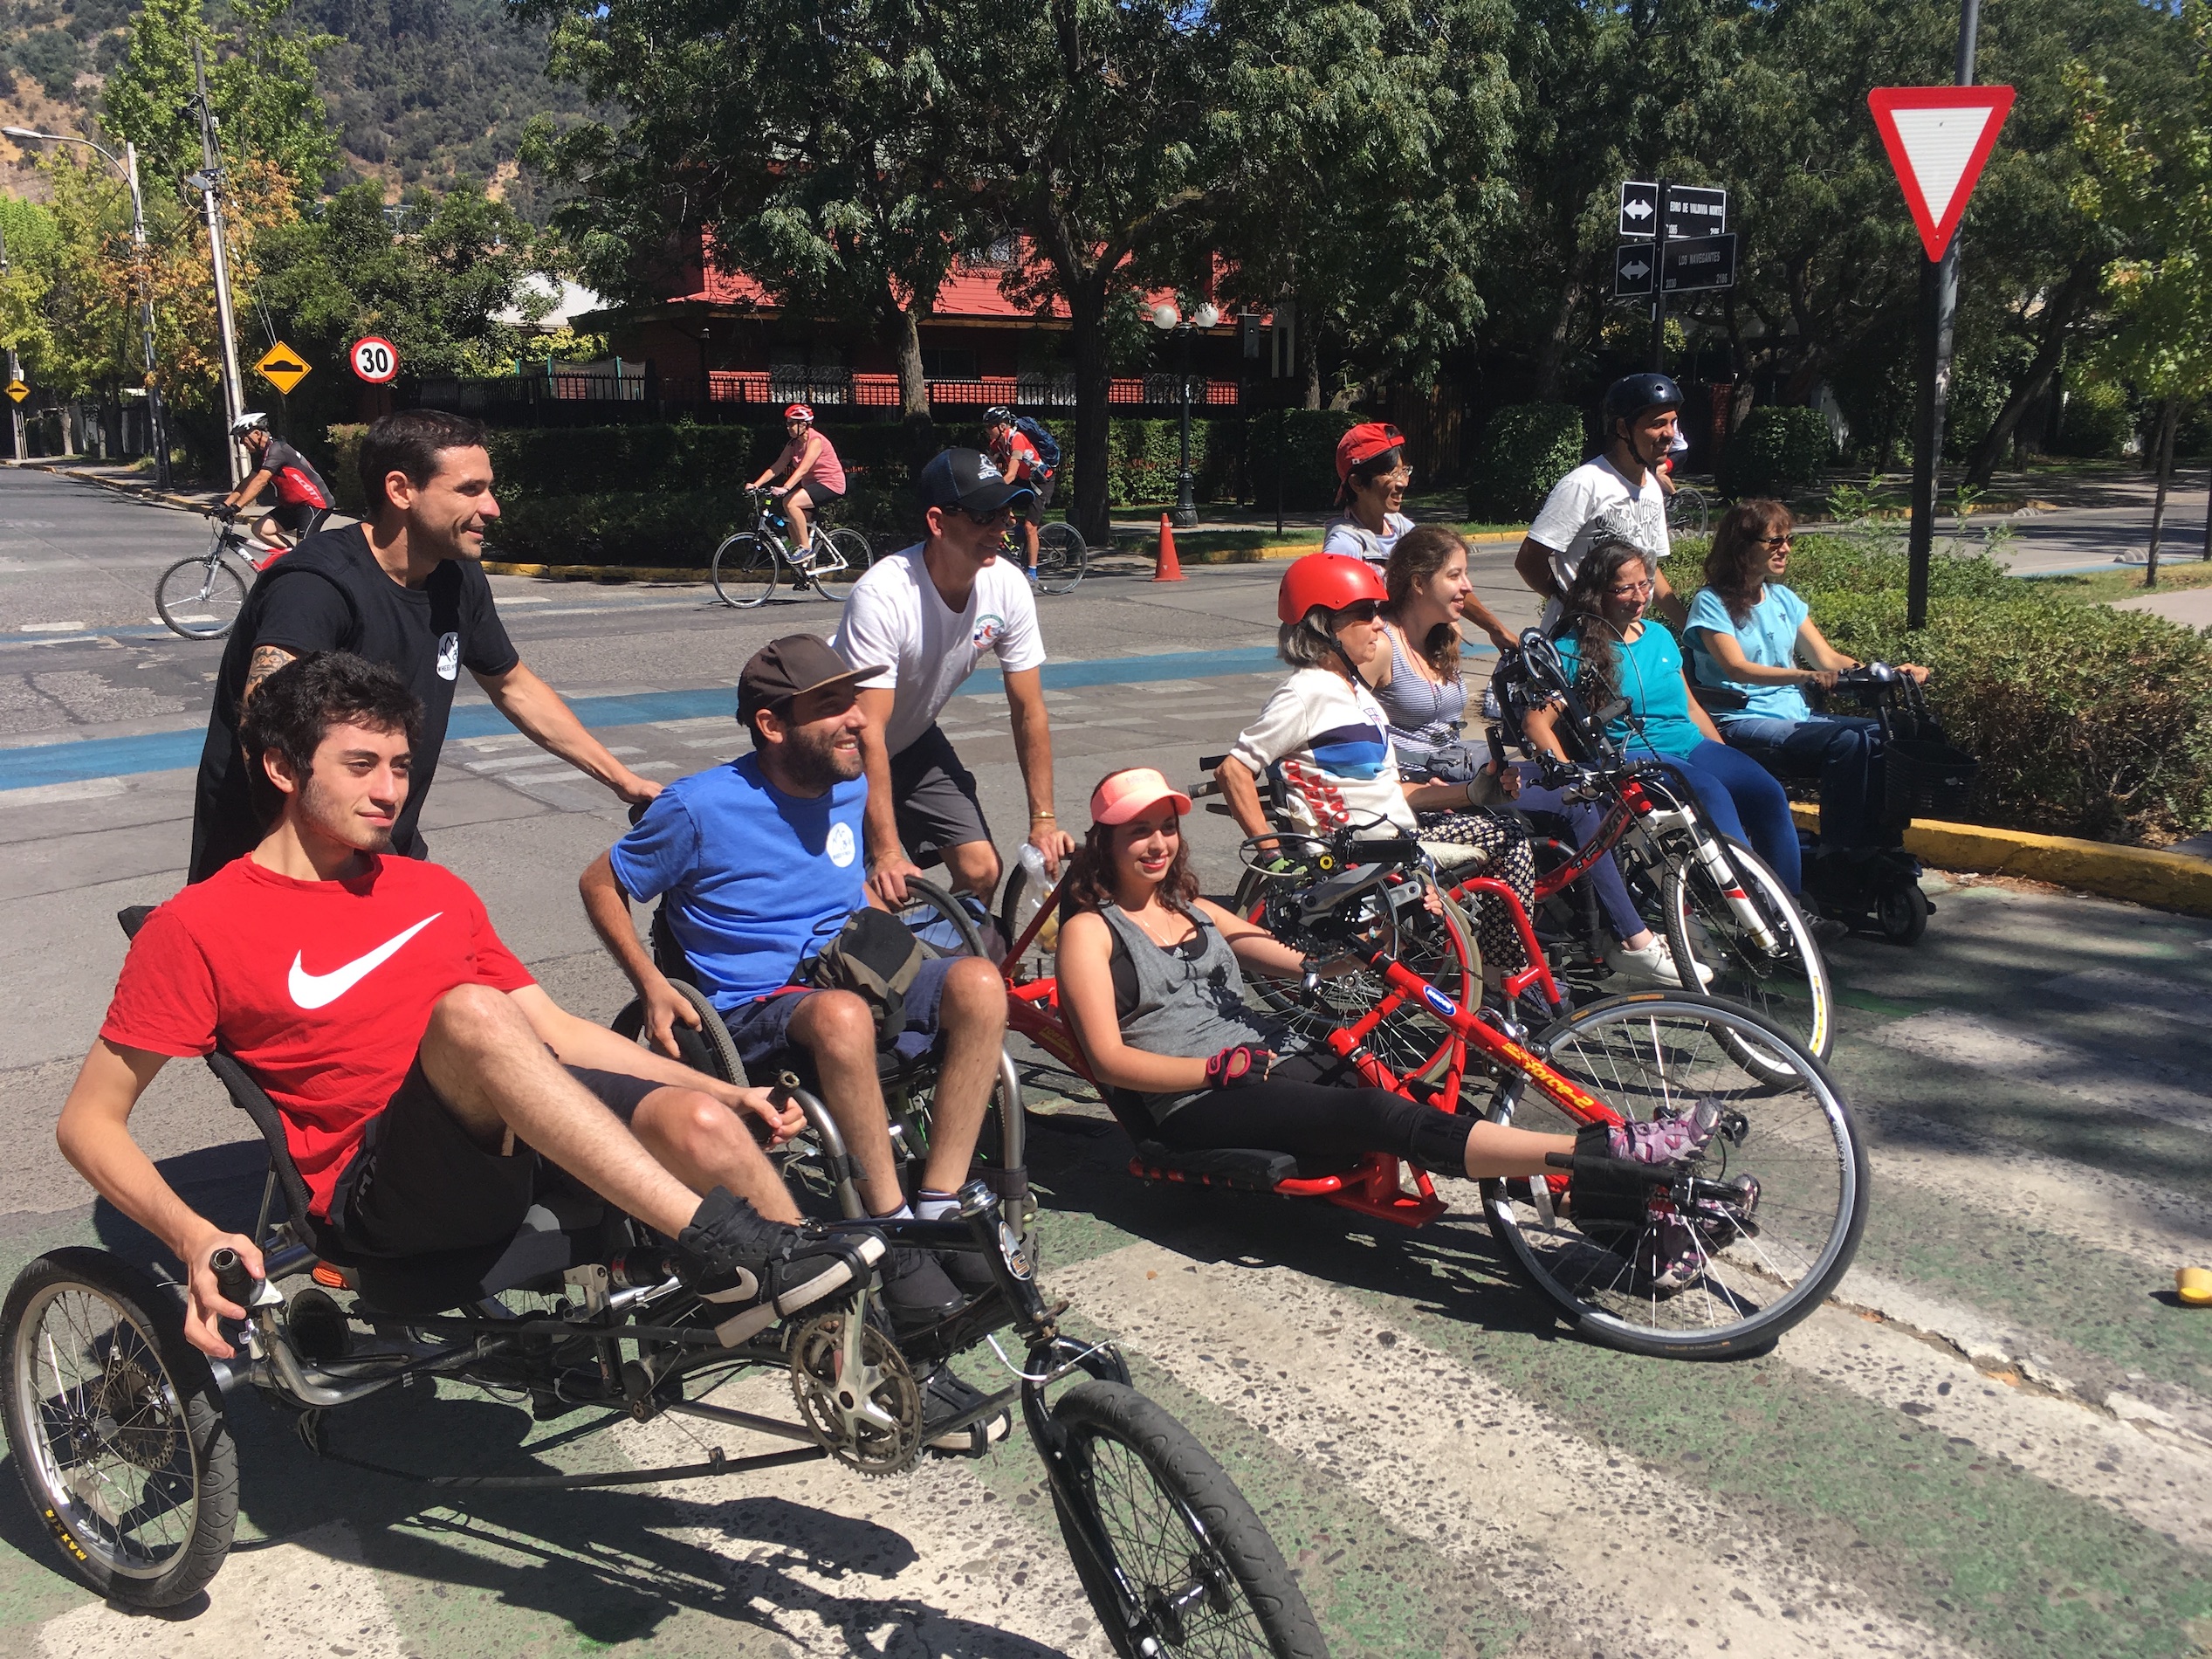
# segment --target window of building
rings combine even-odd
[[[922,350],[923,367],[925,377],[931,380],[971,381],[979,378],[979,359],[975,349],[966,348],[939,348],[924,346]]]

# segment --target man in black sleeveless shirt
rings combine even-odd
[[[199,770],[189,881],[200,881],[258,843],[264,833],[236,736],[242,709],[258,685],[286,662],[315,651],[343,650],[397,669],[422,705],[424,718],[408,799],[393,831],[393,850],[415,857],[426,854],[416,823],[434,776],[460,669],[467,669],[505,716],[532,740],[632,802],[651,799],[660,787],[622,765],[584,727],[560,696],[525,666],[501,624],[481,561],[484,526],[498,514],[484,429],[477,423],[436,410],[409,410],[383,418],[363,438],[360,471],[371,515],[364,523],[310,536],[260,575],[225,649]]]

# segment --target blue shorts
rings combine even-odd
[[[778,993],[738,1005],[722,1015],[749,1079],[758,1084],[787,1066],[810,1080],[814,1070],[807,1056],[790,1043],[789,1025],[804,998],[818,993],[809,988]],[[896,1047],[900,1055],[910,1057],[925,1050],[938,1035],[940,1008],[945,980],[958,957],[932,957],[924,960],[903,998],[907,1021]]]

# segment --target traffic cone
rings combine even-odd
[[[1151,580],[1156,582],[1179,582],[1185,580],[1177,553],[1169,514],[1163,513],[1160,521],[1158,551],[1155,574]]]

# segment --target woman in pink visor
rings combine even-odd
[[[1062,919],[1058,944],[1059,1002],[1108,1102],[1132,1133],[1180,1149],[1242,1147],[1318,1157],[1388,1152],[1435,1172],[1475,1179],[1544,1174],[1546,1154],[1575,1150],[1575,1136],[1542,1134],[1460,1117],[1346,1078],[1334,1055],[1284,1051],[1297,1039],[1246,1002],[1244,971],[1296,980],[1307,967],[1302,956],[1260,927],[1199,897],[1179,826],[1192,802],[1151,768],[1111,773],[1092,793],[1091,825],[1060,887]],[[1689,1155],[1711,1136],[1694,1112],[1680,1119],[1632,1123],[1609,1130],[1611,1155],[1657,1164]]]

